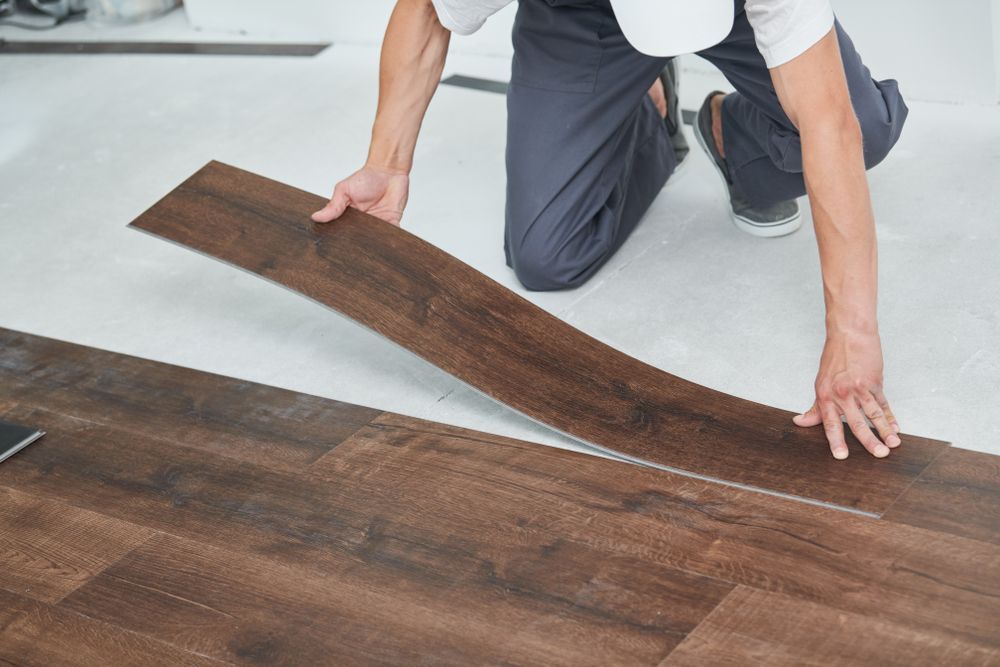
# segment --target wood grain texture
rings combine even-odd
[[[35,410],[17,417],[45,425],[49,432],[44,447],[23,453],[0,468],[0,484],[11,484],[191,539],[191,546],[170,556],[159,538],[63,601],[66,607],[190,650],[228,660],[262,653],[311,664],[323,653],[357,661],[412,664],[413,651],[433,655],[435,663],[462,664],[487,661],[492,655],[509,655],[533,664],[651,664],[667,653],[731,589],[731,585],[598,544],[582,545],[572,539],[569,525],[563,535],[534,531],[496,536],[489,530],[455,531],[454,523],[430,513],[411,523],[408,498],[397,508],[373,508],[370,499],[388,490],[359,488],[360,482],[278,472]],[[167,565],[149,564],[160,555],[195,571],[201,583],[171,585]],[[492,526],[491,507],[470,508],[470,515]],[[252,648],[269,636],[282,647]],[[372,463],[365,452],[358,468]],[[384,633],[369,637],[372,626]],[[222,602],[210,594],[231,596]]]
[[[683,598],[674,592],[670,576],[661,581],[639,574],[646,581],[654,581],[655,589],[649,592],[626,580],[623,566],[616,581],[606,582],[605,603],[618,593],[619,614],[627,613],[624,604],[631,596],[651,603],[656,593],[664,596],[645,608],[645,621],[630,623],[585,598],[568,599],[537,589],[525,580],[520,587],[466,566],[474,554],[458,556],[450,573],[428,562],[436,546],[424,543],[399,543],[396,553],[377,554],[377,543],[336,564],[328,557],[321,566],[289,566],[272,559],[253,557],[165,535],[151,541],[66,600],[65,606],[177,646],[229,661],[271,664],[489,664],[605,665],[654,664],[681,640],[684,633],[671,625],[673,616],[699,609],[698,620],[722,597],[721,585],[700,587],[693,583],[704,579],[688,576]],[[615,570],[608,566],[595,573],[592,588],[598,594],[601,574]]]
[[[54,607],[0,589],[0,664],[28,667],[77,667],[81,665],[128,666],[170,665],[180,667],[208,667],[224,665],[224,663],[191,653],[86,617],[60,607]]]
[[[887,460],[874,460],[852,440],[852,457],[844,463],[831,459],[822,429],[799,430],[791,422],[792,413],[746,401],[702,387],[640,362],[580,332],[419,238],[354,210],[330,225],[311,224],[307,214],[322,205],[324,199],[213,161],[134,221],[132,226],[199,251],[286,286],[353,319],[508,406],[565,433],[635,459],[875,513],[883,511],[947,445],[910,435]]]
[[[834,644],[819,638],[810,643],[804,623],[778,622],[798,615],[844,626],[831,634],[851,638],[859,627],[870,628],[880,643],[857,639],[839,653],[857,663],[880,664],[894,642],[913,641],[923,651],[899,653],[917,665],[997,657],[1000,610],[1000,545],[857,515],[655,470],[385,413],[332,446],[283,466],[206,441],[271,431],[241,416],[269,397],[264,388],[242,389],[250,400],[218,400],[248,383],[118,355],[56,345],[35,364],[25,364],[47,340],[7,335],[0,361],[0,419],[29,423],[49,431],[44,439],[0,465],[0,489],[15,498],[0,524],[0,541],[22,545],[56,544],[73,555],[54,607],[37,606],[29,624],[23,608],[0,599],[0,656],[18,664],[95,664],[135,664],[178,663],[202,657],[239,664],[657,664],[667,656],[710,655],[723,649],[803,658],[829,654]],[[200,405],[212,404],[214,418],[189,442],[171,436],[192,427],[169,427],[186,412],[165,399],[159,374]],[[126,386],[145,374],[151,381],[120,408],[125,390],[108,391],[109,383],[84,384],[102,365],[122,371],[115,377]],[[298,419],[334,423],[317,398],[310,409],[281,425],[292,431]],[[140,428],[161,401],[167,414],[160,430]],[[97,538],[120,542],[122,532],[142,542],[105,552]],[[8,659],[2,648],[26,646],[40,644],[21,662]],[[42,567],[1,588],[20,587]],[[775,625],[758,620],[774,604]],[[128,658],[143,649],[156,657],[143,661]],[[70,417],[39,405],[71,408]],[[65,657],[80,643],[79,661]],[[26,384],[14,369],[36,379]],[[323,437],[320,430],[294,437]],[[343,405],[328,401],[334,415]]]
[[[1000,545],[1000,457],[956,448],[945,451],[885,513],[885,519],[985,541]]]
[[[324,43],[309,44],[305,43],[190,42],[90,41],[75,42],[65,41],[24,41],[0,39],[0,54],[17,54],[21,55],[56,54],[65,55],[82,54],[193,55],[285,56],[313,57],[331,45]]]
[[[823,667],[842,665],[872,665],[910,667],[914,665],[962,665],[967,667],[996,665],[1000,660],[1000,651],[961,641],[950,635],[924,630],[918,632],[907,626],[905,619],[860,616],[778,594],[738,586],[662,663],[660,667],[701,667],[706,665],[740,667],[754,665]]]
[[[563,539],[592,545],[611,545],[615,551],[728,582],[785,594],[863,616],[899,618],[917,632],[921,628],[953,634],[972,644],[993,648],[1000,646],[995,620],[1000,617],[1000,548],[988,544],[734,488],[570,452],[566,452],[386,414],[311,466],[311,474],[356,489],[354,499],[376,515],[392,512],[402,523],[413,523],[430,514],[459,534],[487,531],[497,539],[519,539],[529,531],[553,538],[574,527]],[[471,510],[474,505],[491,508],[488,522]]]
[[[290,391],[81,346],[0,328],[0,400],[15,400],[22,404],[35,404],[53,411],[139,433],[176,441],[241,460],[265,463],[270,467],[296,470],[314,461],[375,416],[379,411]]]
[[[45,602],[56,602],[89,580],[123,555],[145,541],[153,534],[152,530],[64,504],[43,499],[0,486],[0,587]]]

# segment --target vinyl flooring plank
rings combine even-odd
[[[153,531],[133,524],[0,486],[0,588],[44,602],[57,602],[153,535]]]
[[[896,501],[884,515],[884,519],[985,541],[1000,545],[1000,456],[954,448],[946,451],[926,469],[922,475]]]
[[[224,551],[221,568],[236,573],[261,561],[293,569],[296,578],[349,582],[349,591],[334,587],[327,602],[355,620],[345,624],[343,642],[363,661],[410,662],[403,650],[414,629],[389,629],[377,639],[351,628],[380,627],[351,606],[369,604],[350,590],[377,590],[428,616],[421,631],[442,651],[439,662],[469,662],[469,657],[515,650],[500,640],[537,648],[536,662],[614,662],[612,652],[626,662],[651,662],[664,656],[734,584],[766,590],[867,617],[894,617],[916,631],[941,632],[992,650],[1000,641],[995,628],[1000,612],[1000,549],[995,545],[613,461],[396,416],[382,415],[300,473],[281,471],[35,409],[20,413],[15,405],[6,415],[44,427],[47,437],[0,465],[0,485],[63,502]],[[286,656],[287,647],[307,641],[292,628],[267,625],[273,613],[252,617],[252,608],[274,608],[294,619],[289,610],[250,590],[242,612],[195,594],[197,585],[148,591],[155,598],[146,608],[138,591],[166,577],[121,576],[122,569],[154,555],[139,547],[62,601],[79,612],[144,633],[156,628],[133,626],[143,618],[175,618],[157,638],[226,660],[234,646],[247,655]],[[453,608],[474,624],[490,618],[494,640],[478,624],[465,645],[457,642],[453,625],[435,626],[437,615]],[[274,637],[256,653],[219,612],[256,622],[250,637]],[[306,605],[301,628],[323,617],[333,626],[345,621]]]
[[[140,433],[172,440],[236,458],[293,470],[308,465],[381,412],[371,409],[295,392],[0,328],[0,400],[10,400]]]
[[[28,667],[97,667],[135,665],[168,665],[182,667],[217,667],[226,663],[185,651],[59,607],[42,603],[0,589],[0,663]]]
[[[0,54],[35,55],[47,54],[66,55],[84,54],[91,55],[125,54],[136,55],[227,55],[250,56],[286,56],[309,57],[317,55],[329,47],[330,43],[272,43],[232,42],[160,42],[138,41],[25,41],[0,39]]]
[[[798,666],[874,665],[908,667],[923,665],[940,665],[986,666],[1000,664],[1000,650],[970,644],[945,633],[924,630],[914,631],[902,620],[891,617],[873,618],[836,610],[778,594],[738,586],[662,663],[660,667],[700,667],[704,665],[742,667],[750,665]]]
[[[430,516],[450,527],[454,535],[486,531],[497,539],[517,539],[532,532],[549,538],[553,550],[578,541],[736,584],[782,594],[870,618],[894,617],[917,632],[924,628],[953,635],[969,643],[995,649],[1000,643],[995,627],[1000,614],[1000,550],[993,545],[653,470],[488,436],[400,416],[384,415],[310,467],[309,473],[357,490],[352,498],[376,516],[391,514],[406,525]],[[488,516],[478,516],[476,507],[490,507]]]
[[[352,209],[331,225],[313,224],[307,217],[324,199],[218,162],[212,161],[134,221],[132,226],[247,270],[323,304],[396,343],[511,408],[578,439],[635,460],[877,514],[885,510],[948,444],[914,436],[903,436],[904,445],[885,460],[874,460],[852,439],[852,458],[842,462],[831,459],[822,429],[799,429],[790,422],[793,414],[714,391],[644,364],[568,325],[419,238]]]
[[[655,664],[684,636],[664,629],[670,596],[658,602],[662,617],[649,616],[643,624],[625,622],[589,609],[585,598],[574,604],[547,599],[528,589],[498,586],[481,590],[470,582],[478,577],[458,564],[449,582],[429,579],[410,566],[404,571],[374,564],[364,567],[350,561],[323,569],[291,566],[174,537],[159,536],[66,600],[67,607],[177,646],[236,663],[273,664],[491,664],[612,665]],[[717,599],[701,601],[706,613]],[[655,590],[662,594],[670,588],[660,583]]]
[[[386,490],[365,489],[357,480],[277,471],[34,409],[14,416],[41,424],[49,431],[43,447],[29,448],[0,467],[0,483],[51,497],[204,544],[219,562],[212,568],[202,559],[197,567],[218,577],[221,570],[245,580],[245,591],[229,580],[243,606],[238,609],[198,596],[199,586],[162,589],[166,574],[124,576],[117,567],[63,601],[76,611],[227,661],[255,652],[253,638],[273,636],[280,646],[259,649],[277,661],[289,652],[307,664],[314,651],[340,652],[353,660],[411,664],[410,644],[433,656],[429,662],[455,664],[485,661],[486,655],[512,655],[537,664],[606,664],[653,663],[667,653],[733,586],[599,543],[584,544],[542,531],[509,526],[497,535],[478,526],[461,530],[430,512],[411,521],[410,504],[421,500],[401,498],[399,507],[369,505]],[[328,597],[295,611],[294,599],[264,596],[246,576],[259,560],[295,570],[288,578],[321,588]],[[489,525],[492,509],[471,499],[470,516]],[[365,590],[381,600],[377,619],[362,609],[373,604]],[[302,635],[300,630],[319,623],[322,633]],[[373,464],[364,451],[358,467]],[[385,635],[371,636],[371,627],[383,627]],[[155,545],[140,552],[148,558],[158,550]],[[273,608],[286,620],[275,626]],[[405,610],[405,622],[392,620]]]

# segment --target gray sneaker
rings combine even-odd
[[[678,91],[679,83],[679,72],[676,62],[676,58],[671,58],[661,72],[659,76],[664,88],[667,105],[667,116],[664,120],[674,152],[678,166],[683,163],[689,152],[690,148],[682,130],[683,125],[679,103]]]
[[[720,91],[710,93],[699,110],[694,125],[694,134],[699,144],[708,156],[725,183],[729,196],[732,220],[738,228],[752,235],[760,237],[775,237],[787,235],[799,229],[801,225],[801,214],[796,200],[785,201],[766,207],[754,207],[738,189],[731,180],[726,161],[718,152],[712,130],[711,101]]]

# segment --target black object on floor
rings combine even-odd
[[[16,41],[0,40],[0,54],[109,54],[226,55],[267,56],[288,56],[309,57],[317,55],[331,45],[330,43],[256,43],[158,42],[125,41],[121,42],[93,41],[74,42],[68,41]]]
[[[459,74],[454,74],[442,80],[442,84],[482,91],[502,94],[506,94],[508,87],[508,83],[503,81],[467,76]],[[694,110],[682,109],[682,117],[684,124],[691,125],[693,124],[696,114]]]
[[[44,432],[33,428],[15,424],[0,421],[0,462],[8,458],[27,446],[42,436]]]

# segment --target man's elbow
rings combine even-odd
[[[834,104],[827,106],[818,106],[811,109],[809,113],[799,116],[796,123],[804,143],[821,142],[827,145],[834,145],[845,149],[849,149],[862,146],[864,142],[864,137],[861,125],[851,105]]]

